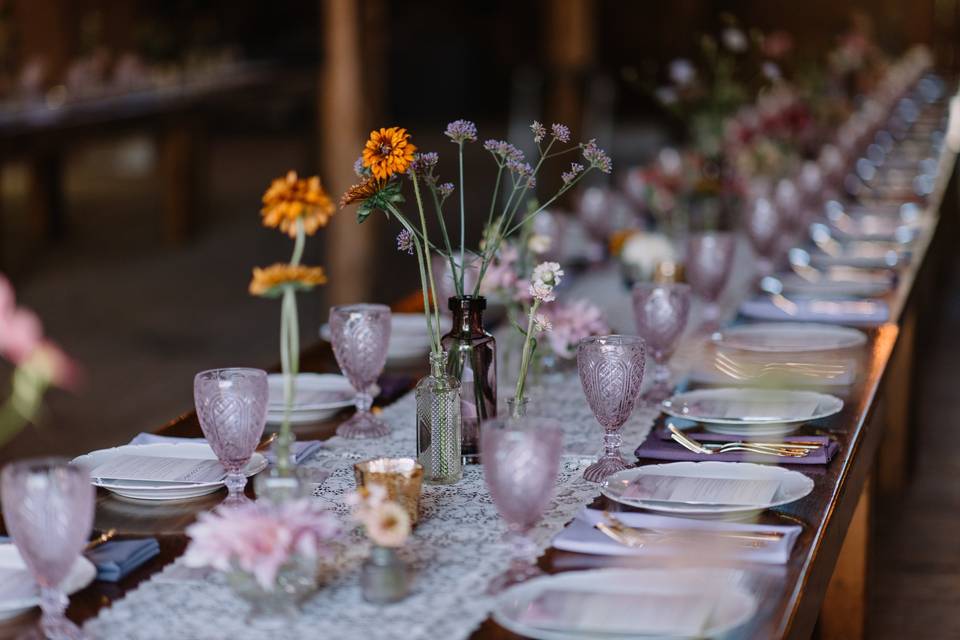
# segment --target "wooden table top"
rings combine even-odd
[[[758,614],[736,634],[744,638],[808,638],[813,630],[824,595],[856,505],[870,473],[882,437],[883,422],[872,419],[884,378],[900,332],[895,321],[879,327],[866,330],[868,341],[862,352],[860,373],[855,384],[842,395],[845,404],[841,413],[803,428],[807,431],[826,432],[841,444],[836,458],[826,467],[805,466],[801,470],[815,481],[814,492],[800,501],[769,511],[763,517],[772,522],[798,522],[804,526],[786,566],[761,567],[751,565],[749,588],[760,594]],[[78,624],[94,616],[182,554],[187,543],[183,531],[199,512],[213,507],[224,497],[222,492],[194,501],[173,505],[137,505],[120,501],[102,492],[98,495],[95,529],[118,529],[118,537],[157,536],[162,553],[118,583],[97,582],[72,597],[68,614]],[[938,224],[921,243],[912,263],[901,276],[899,288],[888,297],[894,319],[899,320],[910,305],[918,304],[914,291],[935,277],[945,235],[952,235],[953,221],[942,215]],[[612,559],[550,550],[540,560],[547,572],[610,566]],[[386,403],[398,398],[425,370],[387,370],[381,382]],[[328,345],[320,344],[305,351],[301,365],[303,371],[329,372],[337,369]],[[201,432],[193,411],[171,421],[158,431],[166,435],[201,436]],[[301,439],[323,439],[331,436],[339,420],[349,415],[348,411],[297,436]],[[475,633],[473,638],[517,638],[488,619]],[[25,618],[0,626],[0,637],[13,637],[32,621],[33,614],[26,614]],[[954,200],[956,196],[955,187],[948,192]]]

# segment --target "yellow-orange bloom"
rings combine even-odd
[[[395,174],[401,174],[405,172],[413,161],[416,148],[409,140],[410,137],[405,128],[391,127],[372,131],[363,151],[362,156],[363,166],[370,169],[373,176],[379,180],[385,180]]]
[[[379,190],[383,188],[384,183],[374,177],[352,186],[341,196],[340,205],[342,207],[358,202],[362,202],[374,196]]]
[[[312,288],[313,286],[325,284],[327,279],[322,267],[312,267],[301,265],[293,265],[285,263],[277,263],[265,268],[254,267],[253,276],[249,286],[249,292],[254,295],[265,295],[278,286],[289,284],[298,284],[305,288]]]
[[[315,176],[308,179],[298,178],[297,173],[291,170],[285,177],[274,179],[262,198],[263,206],[261,210],[264,226],[278,228],[292,237],[296,236],[296,221],[302,219],[305,232],[312,236],[319,228],[326,225],[335,210],[335,205],[322,187],[319,177]]]

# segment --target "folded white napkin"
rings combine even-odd
[[[801,529],[800,525],[780,525],[711,521],[655,515],[641,512],[617,512],[615,517],[630,527],[656,529],[662,531],[726,531],[751,533],[764,532],[776,532],[785,534],[780,540],[752,547],[723,543],[719,544],[715,552],[731,559],[770,564],[785,564]],[[584,508],[577,516],[553,541],[553,546],[561,550],[594,555],[647,556],[666,556],[676,554],[677,546],[669,543],[653,543],[639,547],[628,547],[613,540],[593,526],[603,520],[603,512],[595,509]],[[710,549],[702,548],[703,553],[710,553]]]
[[[133,438],[129,444],[141,444],[170,443],[181,442],[206,443],[205,438],[174,437],[142,432]],[[319,451],[323,446],[323,442],[314,440],[315,441],[296,441],[293,446],[295,462],[299,464],[309,459]],[[272,462],[272,450],[266,453],[267,458]]]

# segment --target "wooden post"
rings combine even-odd
[[[595,3],[591,0],[551,0],[549,9],[545,13],[546,54],[551,72],[550,83],[550,98],[547,103],[551,108],[550,120],[566,123],[579,130],[582,119],[582,76],[585,69],[592,61],[594,48],[593,19]]]
[[[867,576],[869,556],[871,478],[868,476],[854,512],[821,608],[818,627],[820,640],[857,640],[864,637],[865,631],[867,600]]]
[[[163,191],[162,200],[163,231],[167,242],[174,244],[184,241],[199,224],[202,211],[201,189],[206,183],[205,176],[201,173],[207,169],[205,154],[205,133],[197,122],[186,116],[179,116],[161,130],[159,136],[161,182]]]
[[[318,96],[319,128],[323,183],[335,200],[358,179],[353,172],[353,163],[359,155],[367,132],[364,123],[365,108],[363,96],[361,34],[361,3],[350,0],[323,0],[321,10],[321,30],[324,46],[324,59]],[[334,216],[325,234],[327,251],[326,267],[330,274],[330,283],[326,288],[329,302],[333,304],[366,300],[370,296],[374,264],[372,219],[358,226],[352,207]]]
[[[62,159],[57,151],[47,151],[31,158],[29,166],[30,174],[28,216],[37,236],[42,239],[59,239],[64,236],[66,224],[64,210],[62,186]]]

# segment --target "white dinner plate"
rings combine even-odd
[[[702,389],[677,394],[662,402],[662,409],[666,415],[702,423],[708,431],[736,435],[784,435],[793,431],[803,423],[836,414],[843,408],[843,401],[835,396],[809,391],[730,387],[726,388]]]
[[[869,279],[843,280],[823,279],[813,282],[791,273],[778,276],[783,285],[783,291],[787,296],[828,298],[837,297],[877,297],[883,295],[892,289],[893,283],[891,278],[880,275]]]
[[[821,351],[830,351],[861,346],[866,343],[866,335],[857,329],[818,323],[770,322],[740,325],[726,328],[713,334],[712,339],[717,346],[754,352],[781,353]]]
[[[648,465],[627,469],[611,475],[601,486],[601,493],[612,500],[629,506],[662,513],[701,518],[739,519],[753,516],[766,509],[790,503],[803,498],[811,492],[814,486],[813,480],[804,474],[775,465],[715,461],[693,462],[687,461]],[[779,487],[769,503],[762,505],[699,504],[682,502],[652,501],[633,498],[622,494],[632,482],[643,475],[754,480],[778,480]]]
[[[35,583],[15,545],[11,543],[0,544],[0,571],[5,577],[3,586],[8,586],[11,575],[6,572],[22,572],[22,578],[19,573],[12,579]],[[34,585],[33,593],[29,596],[18,589],[16,597],[5,597],[0,586],[0,620],[6,620],[17,616],[39,605],[39,588]],[[96,567],[86,558],[80,555],[74,563],[69,573],[61,585],[64,592],[70,595],[88,586],[96,576]]]
[[[92,478],[94,486],[101,487],[121,498],[152,501],[167,501],[191,499],[212,493],[224,486],[224,481],[191,484],[177,483],[158,483],[124,480],[104,480]],[[118,455],[132,455],[202,459],[217,459],[211,447],[205,443],[154,443],[156,444],[128,445],[95,451],[75,458],[71,463],[81,465],[92,470]],[[267,467],[267,459],[260,453],[255,453],[243,471],[249,478]]]
[[[519,635],[537,640],[595,640],[599,638],[645,638],[654,637],[637,627],[628,634],[616,633],[589,633],[534,626],[524,621],[524,615],[545,591],[571,591],[575,593],[625,594],[641,598],[645,595],[680,595],[707,599],[713,603],[704,628],[697,637],[718,637],[731,631],[751,619],[756,613],[758,599],[742,586],[743,573],[735,570],[711,568],[674,568],[668,569],[601,569],[565,572],[535,578],[509,588],[497,597],[492,612],[493,619],[504,628]],[[564,611],[577,617],[578,612]],[[685,636],[666,636],[676,638]]]
[[[293,411],[329,411],[331,415],[340,409],[352,405],[356,392],[344,376],[336,374],[301,373],[296,376]],[[284,405],[284,374],[269,374],[268,379],[269,394],[268,413],[282,412]]]

